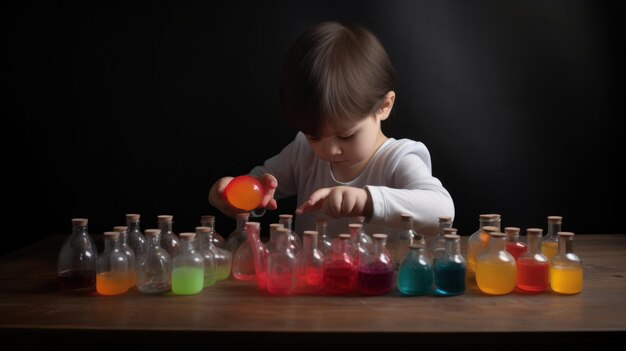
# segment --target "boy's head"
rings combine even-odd
[[[333,21],[321,23],[311,27],[299,36],[289,51],[283,69],[280,94],[283,111],[288,121],[299,130],[310,135],[318,135],[325,125],[337,130],[343,130],[372,115],[380,108],[387,94],[392,91],[395,83],[394,71],[389,58],[383,46],[373,34],[362,27],[342,24]]]

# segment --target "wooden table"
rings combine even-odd
[[[51,343],[89,343],[87,350],[119,343],[141,346],[176,346],[185,341],[208,344],[263,343],[356,343],[373,344],[378,343],[455,344],[460,347],[470,344],[540,345],[557,343],[584,344],[613,343],[626,339],[626,235],[576,235],[574,247],[584,264],[584,291],[577,295],[569,296],[548,292],[537,294],[512,293],[504,296],[491,296],[481,293],[475,286],[469,287],[465,294],[453,297],[404,297],[395,291],[385,296],[376,297],[352,296],[306,296],[274,297],[258,292],[254,284],[232,280],[222,281],[195,296],[152,296],[133,291],[123,295],[106,297],[91,293],[80,294],[61,290],[56,280],[56,261],[63,237],[53,236],[0,259],[0,332],[4,342],[19,340],[22,345],[45,346]]]

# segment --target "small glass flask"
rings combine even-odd
[[[525,253],[527,249],[527,245],[520,241],[519,234],[521,229],[517,227],[505,227],[506,243],[506,249],[514,258],[517,261],[521,254]]]
[[[195,250],[195,233],[180,233],[181,245],[181,249],[178,255],[175,256],[172,261],[172,292],[178,295],[192,295],[200,293],[204,287],[204,272],[205,268],[203,256]]]
[[[411,215],[404,212],[401,216],[401,229],[397,232],[392,244],[390,251],[392,255],[392,260],[394,264],[395,270],[398,270],[401,262],[405,258],[414,239],[416,239],[417,235],[413,229],[413,220]]]
[[[241,241],[233,256],[232,271],[234,277],[239,280],[246,281],[257,280],[254,253],[252,244],[248,239],[248,234],[246,226],[247,220],[243,221],[244,218],[249,218],[248,213],[245,213],[245,216],[241,214],[237,214],[237,228],[231,234],[228,239],[229,247],[232,243]],[[242,232],[240,232],[240,227],[241,225]],[[244,238],[240,238],[242,234]]]
[[[493,231],[490,235],[488,250],[480,255],[477,260],[476,269],[476,281],[480,290],[488,294],[495,295],[502,295],[510,293],[515,288],[517,277],[517,266],[513,256],[506,251],[506,237],[504,233]]]
[[[548,258],[549,262],[555,257],[558,252],[558,242],[557,233],[561,231],[562,225],[562,216],[547,216],[547,232],[546,236],[542,240],[542,253]]]
[[[321,291],[323,287],[323,283],[324,253],[318,247],[318,231],[304,231],[303,236],[303,247],[296,257],[295,280],[295,293],[300,294],[315,294]]]
[[[127,238],[127,242],[135,254],[136,261],[138,262],[139,257],[147,245],[147,241],[145,237],[142,233],[140,227],[140,214],[126,214]]]
[[[526,291],[537,292],[546,291],[549,286],[549,263],[547,257],[541,253],[541,243],[542,229],[538,228],[527,228],[527,251],[521,254],[517,260],[517,281],[516,286],[520,289]]]
[[[172,222],[173,216],[169,215],[159,215],[158,218],[159,228],[161,231],[160,238],[161,242],[160,244],[163,249],[165,249],[172,258],[180,253],[181,246],[180,241],[176,234],[172,231],[173,221]]]
[[[434,263],[433,273],[434,277],[434,290],[436,295],[443,296],[451,296],[463,294],[465,290],[466,276],[466,261],[462,255],[460,249],[460,236],[456,234],[444,234],[445,246],[444,254],[436,259]],[[456,233],[456,228],[445,228],[443,232],[450,233]]]
[[[333,249],[330,257],[325,257],[324,264],[324,291],[332,295],[341,295],[353,292],[357,286],[357,272],[358,268],[356,254],[352,247],[351,240],[351,235],[346,233],[341,233],[333,242]]]
[[[479,229],[469,236],[467,244],[467,274],[470,281],[474,281],[475,277],[476,262],[478,257],[487,250],[490,235],[482,229],[486,226],[495,227],[495,231],[500,231],[501,217],[499,214],[481,214],[479,217]]]
[[[265,246],[260,239],[260,222],[249,222],[246,222],[247,241],[251,247],[257,285],[260,290],[267,290],[267,263],[268,253]]]
[[[200,226],[195,228],[196,240],[196,251],[202,255],[204,259],[204,287],[209,287],[215,284],[217,280],[217,261],[214,250],[211,250],[214,246],[211,240],[211,236],[212,228]]]
[[[349,231],[351,238],[350,243],[356,255],[356,263],[358,267],[360,259],[366,255],[370,253],[371,246],[364,244],[362,240],[359,240],[359,237],[362,232],[362,224],[356,223],[351,223],[347,226],[349,227]]]
[[[432,262],[422,243],[416,241],[412,243],[407,254],[401,263],[398,273],[398,279],[397,286],[399,291],[404,295],[415,296],[431,294],[433,285],[433,271]]]
[[[211,228],[211,239],[214,245],[219,248],[224,249],[226,248],[226,242],[224,238],[216,231],[215,224],[215,215],[203,215],[200,220],[201,226]]]
[[[361,226],[361,231],[358,236],[359,241],[368,251],[372,248],[373,242],[372,238],[366,233],[365,228],[365,217],[363,216],[354,216],[350,218],[350,220],[349,224],[360,224]]]
[[[439,229],[437,233],[434,238],[427,242],[427,247],[429,250],[434,261],[438,256],[445,254],[445,247],[444,228],[452,228],[452,217],[446,216],[439,216]]]
[[[122,252],[126,254],[128,258],[130,266],[129,267],[129,289],[135,287],[136,283],[136,274],[137,260],[136,256],[134,252],[127,242],[127,226],[116,226],[112,229],[119,233],[120,248]]]
[[[579,294],[583,289],[583,267],[581,259],[574,253],[573,245],[574,233],[570,232],[558,232],[558,253],[552,260],[550,266],[550,284],[553,291],[562,294]]]
[[[289,295],[293,293],[296,256],[291,247],[290,231],[286,228],[280,228],[276,230],[276,235],[274,245],[269,248],[267,262],[267,289],[270,294],[275,295]]]
[[[227,248],[231,253],[234,258],[240,245],[244,243],[247,239],[247,235],[245,229],[245,224],[249,219],[249,213],[239,213],[235,215],[236,227],[230,234],[227,239]]]
[[[65,240],[59,252],[57,267],[57,276],[60,283],[64,288],[80,291],[93,291],[96,286],[97,248],[93,239],[89,234],[87,229],[88,219],[82,218],[74,218],[72,221],[72,232]]]
[[[297,234],[292,228],[293,220],[293,215],[289,214],[279,214],[279,223],[283,225],[289,232],[289,240],[291,244],[291,247],[295,255],[299,252],[302,246],[300,238]]]
[[[129,275],[130,261],[124,252],[122,252],[119,237],[119,232],[114,231],[104,232],[104,239],[105,247],[103,252],[99,255],[97,263],[96,288],[97,292],[102,295],[118,295],[127,292],[129,288]]]
[[[332,238],[327,232],[327,226],[328,222],[327,219],[319,217],[315,221],[315,230],[318,234],[318,238],[319,244],[318,246],[324,255],[330,255],[332,252]]]
[[[138,260],[137,277],[137,287],[140,292],[145,293],[162,293],[169,292],[171,288],[171,258],[167,251],[160,246],[160,229],[148,229],[145,231],[146,243],[145,250]]]
[[[357,285],[360,292],[366,295],[383,295],[388,293],[392,288],[394,280],[394,265],[386,247],[387,234],[377,233],[372,235],[373,241],[373,246],[371,251],[360,259],[357,277]]]

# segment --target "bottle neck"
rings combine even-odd
[[[383,253],[384,253],[386,245],[386,239],[380,238],[375,238],[373,242],[373,251],[375,255],[379,255]]]
[[[284,228],[290,230],[291,232],[292,228],[292,219],[286,218],[281,218],[280,220],[279,218],[279,223],[282,224],[283,224]]]
[[[453,223],[445,221],[443,222],[439,222],[439,233],[438,231],[439,236],[443,236],[444,234],[444,229],[447,228],[451,228]]]
[[[445,253],[447,256],[456,255],[460,253],[460,240],[457,239],[453,240],[447,239],[445,242]]]
[[[109,237],[105,238],[105,247],[104,251],[106,251],[111,252],[109,251],[119,250],[120,242],[119,237]]]
[[[325,223],[317,223],[316,226],[316,231],[318,232],[318,236],[321,237],[325,237],[326,235],[327,223],[323,222]]]
[[[505,237],[499,237],[491,236],[489,239],[489,252],[494,253],[496,252],[505,250],[506,244]]]
[[[75,235],[81,236],[82,235],[86,235],[88,234],[87,225],[74,225],[72,230],[72,234]]]
[[[201,226],[208,227],[214,229],[215,222],[214,218],[213,220],[206,220],[201,222]]]
[[[405,220],[403,221],[402,222],[403,228],[406,230],[413,230],[413,221],[411,220]]]
[[[159,235],[149,236],[148,237],[149,244],[149,248],[155,249],[160,247],[160,233]]]
[[[317,236],[313,235],[304,235],[303,240],[303,250],[306,251],[312,251],[318,248],[318,243]]]
[[[181,246],[181,251],[184,252],[194,252],[195,250],[195,240],[192,240],[189,239],[185,240],[180,240],[182,241]]]
[[[561,223],[555,222],[548,222],[548,231],[546,239],[555,240],[556,242],[557,238],[557,233],[562,230],[561,229]]]
[[[163,236],[166,234],[172,233],[172,222],[160,222],[159,224],[159,228],[161,231],[161,236]]]
[[[140,226],[138,221],[128,221],[127,224],[129,234],[131,232],[139,232],[140,230]]]
[[[568,253],[573,253],[573,241],[571,238],[565,237],[559,237],[558,244],[559,255],[564,255]]]
[[[538,253],[540,249],[541,241],[540,243],[540,238],[538,235],[530,234],[528,235],[527,236],[527,252],[532,255],[534,255]]]
[[[247,221],[247,219],[238,219],[236,223],[237,223],[236,226],[237,231],[245,231],[245,224]]]

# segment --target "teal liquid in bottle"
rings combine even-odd
[[[425,251],[422,243],[416,241],[412,243],[405,257],[399,267],[397,287],[400,292],[405,295],[415,296],[431,294],[433,285],[433,274],[432,263]]]

